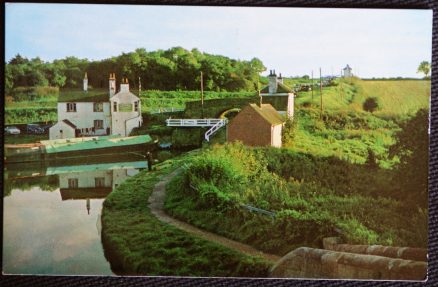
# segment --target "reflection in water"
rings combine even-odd
[[[100,163],[71,166],[44,167],[14,166],[8,165],[4,172],[5,194],[4,201],[3,263],[3,273],[8,274],[40,274],[103,275],[113,274],[103,252],[100,235],[101,228],[100,213],[104,199],[111,191],[129,177],[135,175],[142,169],[147,168],[147,161],[138,161],[110,163]]]

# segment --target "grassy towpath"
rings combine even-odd
[[[263,278],[268,276],[272,263],[259,256],[251,256],[200,237],[159,220],[150,210],[149,198],[158,182],[166,180],[169,174],[180,166],[190,158],[190,152],[156,165],[153,171],[145,170],[134,176],[129,178],[109,194],[104,202],[102,212],[102,241],[106,255],[115,274],[124,275],[174,276],[255,277]]]
[[[157,217],[161,221],[169,224],[179,229],[207,240],[213,242],[242,253],[252,256],[260,256],[266,260],[275,263],[282,257],[276,255],[265,253],[250,246],[227,238],[210,232],[205,231],[187,223],[174,218],[166,214],[164,210],[164,201],[166,190],[166,186],[172,179],[175,176],[181,172],[182,168],[181,167],[165,176],[156,184],[148,201],[151,213]]]

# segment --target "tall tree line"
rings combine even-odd
[[[260,73],[266,69],[260,59],[254,58],[249,61],[231,59],[225,56],[208,54],[195,49],[190,51],[180,47],[175,47],[167,50],[147,51],[143,48],[137,49],[133,52],[123,53],[119,56],[97,61],[91,61],[74,57],[69,57],[51,62],[44,62],[40,58],[28,59],[18,55],[5,64],[5,87],[7,92],[17,87],[26,86],[53,86],[71,88],[80,88],[85,72],[87,72],[89,85],[95,88],[107,88],[109,73],[116,73],[118,82],[123,77],[127,77],[133,87],[138,87],[140,77],[142,89],[171,90],[198,90],[200,85],[200,71],[204,73],[204,89],[215,91],[253,91]]]

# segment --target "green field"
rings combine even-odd
[[[337,80],[338,86],[324,87],[323,92],[323,108],[328,110],[347,111],[351,111],[358,112],[363,111],[362,105],[366,98],[371,97],[375,97],[379,99],[380,108],[373,114],[383,117],[393,117],[404,116],[415,113],[418,109],[428,107],[431,90],[431,82],[424,80],[401,80],[387,81],[379,80],[375,81],[371,80],[362,80],[355,78],[350,79]],[[318,107],[320,106],[320,96],[319,89],[315,89],[312,101],[312,91],[300,92],[295,102],[299,105],[306,105],[311,104]]]

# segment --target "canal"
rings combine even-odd
[[[4,183],[3,270],[3,274],[107,275],[113,275],[112,271],[103,249],[101,239],[101,214],[102,204],[105,198],[111,191],[128,178],[136,174],[141,170],[147,168],[147,163],[143,156],[138,155],[127,158],[119,159],[115,156],[86,162],[64,165],[60,163],[54,164],[40,163],[31,165],[27,164],[7,165],[4,170]]]

